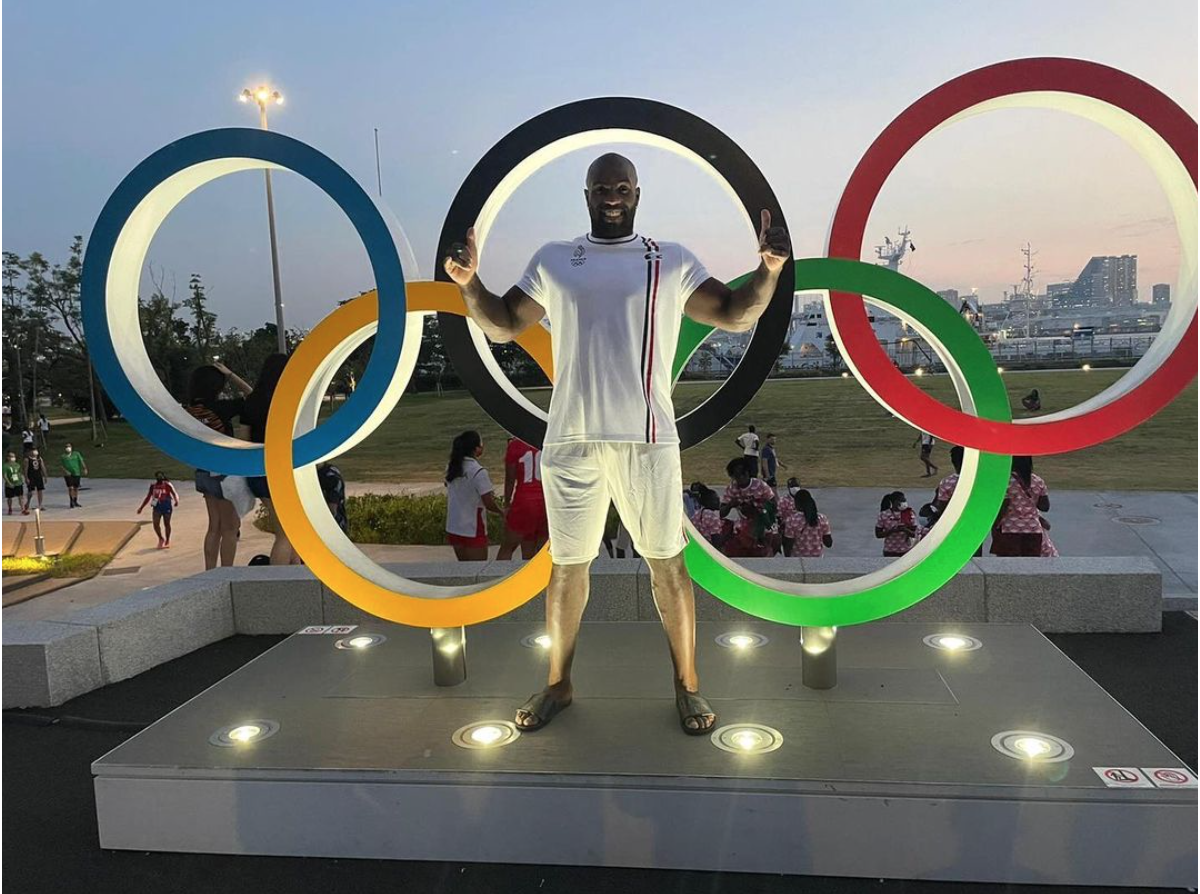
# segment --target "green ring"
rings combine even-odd
[[[939,526],[926,539],[935,544],[928,554],[884,581],[837,595],[822,595],[839,584],[783,586],[746,570],[720,554],[686,522],[689,542],[683,553],[692,581],[731,606],[765,620],[797,626],[843,626],[881,619],[911,606],[935,592],[967,564],[991,530],[1007,490],[1011,469],[1011,457],[968,449],[964,453],[964,479],[975,462],[975,481],[967,492],[960,516],[947,532]],[[1011,422],[1011,411],[1006,390],[988,350],[971,327],[948,303],[918,282],[884,267],[844,259],[818,258],[795,261],[795,290],[827,290],[869,296],[926,330],[945,365],[968,392],[976,415],[993,421]],[[675,377],[712,328],[684,319],[673,367]],[[954,512],[965,491],[960,485],[947,512]],[[907,561],[902,557],[887,568]]]

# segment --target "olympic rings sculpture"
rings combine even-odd
[[[1055,454],[1101,443],[1145,421],[1175,397],[1197,374],[1197,139],[1196,122],[1162,92],[1119,70],[1080,60],[1038,58],[999,63],[957,77],[920,98],[884,129],[855,168],[834,214],[825,258],[791,260],[738,368],[708,400],[678,420],[682,450],[711,436],[743,409],[768,375],[786,335],[793,289],[823,291],[835,338],[854,375],[881,405],[910,425],[965,447],[961,480],[940,524],[905,556],[870,574],[835,584],[787,584],[762,577],[723,557],[688,525],[687,567],[695,582],[734,607],[770,621],[801,626],[848,625],[886,617],[929,596],[962,568],[987,534],[1004,498],[1013,454]],[[387,620],[428,628],[474,624],[500,616],[542,592],[550,574],[547,548],[503,580],[467,587],[439,587],[406,580],[369,561],[332,522],[317,483],[315,465],[349,449],[370,434],[395,407],[416,365],[422,314],[436,312],[447,349],[466,387],[502,428],[540,446],[547,418],[506,379],[437,262],[439,282],[405,282],[394,237],[383,213],[343,169],[311,147],[280,134],[238,128],[202,132],[170,144],[147,158],[124,179],[103,208],[87,246],[82,283],[83,321],[97,372],[120,411],[149,441],[181,461],[222,474],[267,475],[281,523],[299,554],[325,584],[353,604]],[[971,115],[1011,106],[1059,109],[1097,121],[1127,140],[1150,164],[1171,202],[1183,250],[1176,300],[1153,347],[1114,386],[1074,408],[1036,419],[1012,421],[1007,396],[991,356],[970,326],[941,298],[902,274],[858,261],[872,203],[896,164],[927,134]],[[259,168],[291,169],[324,190],[348,216],[367,250],[378,288],[336,310],[309,333],[288,363],[269,413],[265,446],[250,444],[212,432],[181,410],[150,367],[137,320],[137,285],[148,247],[161,222],[186,195],[220,175]],[[568,104],[525,122],[489,150],[465,180],[442,225],[438,261],[472,224],[481,250],[497,214],[521,182],[566,152],[615,140],[673,150],[706,170],[745,209],[751,226],[760,207],[785,227],[783,212],[765,178],[739,146],[709,123],[677,108],[646,99],[604,98]],[[876,304],[911,324],[940,355],[963,409],[949,408],[911,384],[892,364],[875,339],[862,302]],[[359,387],[337,414],[317,425],[321,396],[344,359],[371,334],[376,341]],[[673,369],[678,373],[711,329],[684,318]],[[536,326],[519,341],[553,380],[547,331]]]

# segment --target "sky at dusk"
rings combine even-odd
[[[341,164],[372,194],[377,190],[373,128],[379,128],[383,197],[414,245],[420,268],[408,278],[430,278],[443,217],[465,175],[494,142],[528,118],[565,102],[600,95],[642,96],[681,106],[723,129],[755,159],[780,197],[798,257],[820,255],[839,192],[865,147],[909,103],[953,76],[1004,59],[1043,55],[1082,57],[1126,70],[1160,89],[1197,117],[1197,12],[1194,0],[1009,2],[674,3],[648,4],[312,2],[58,2],[5,4],[3,22],[3,249],[61,260],[74,233],[87,236],[108,194],[138,161],[175,138],[214,127],[256,125],[256,114],[234,100],[239,90],[267,78],[287,96],[286,105],[272,111],[272,128],[306,141]],[[1032,109],[991,113],[947,128],[916,147],[885,186],[870,220],[868,246],[907,224],[918,249],[903,270],[935,289],[975,289],[990,302],[1021,278],[1021,247],[1029,240],[1037,253],[1036,285],[1072,279],[1094,254],[1139,254],[1139,294],[1148,301],[1152,283],[1175,281],[1180,249],[1165,196],[1134,151],[1094,123]],[[160,230],[147,258],[183,298],[189,273],[202,273],[221,327],[251,328],[273,317],[263,178],[257,171],[223,178],[186,199]],[[309,328],[337,303],[374,285],[365,255],[347,221],[318,188],[286,172],[274,180],[287,324]],[[697,168],[677,156],[630,146],[641,175],[640,231],[688,244],[718,277],[733,277],[756,263],[754,235],[744,214]],[[509,286],[539,244],[587,230],[581,183],[594,149],[561,159],[531,178],[501,215],[483,257],[483,278],[495,292]]]

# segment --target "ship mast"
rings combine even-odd
[[[876,256],[880,265],[885,266],[894,271],[898,271],[901,262],[908,251],[915,249],[910,240],[910,232],[907,226],[898,231],[898,240],[894,242],[886,236],[883,244],[875,247]]]

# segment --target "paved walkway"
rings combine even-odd
[[[90,479],[81,494],[82,509],[68,510],[66,492],[57,478],[47,492],[44,518],[80,520],[143,520],[147,522],[102,575],[68,588],[3,610],[4,620],[48,620],[79,608],[105,602],[142,589],[203,571],[202,542],[206,524],[205,506],[190,481],[176,483],[182,501],[173,518],[173,545],[169,551],[158,551],[147,511],[141,516],[135,514],[149,483],[126,479]],[[1153,492],[1051,491],[1052,537],[1064,556],[1147,556],[1162,568],[1165,597],[1197,598],[1197,493]],[[881,488],[829,488],[813,491],[822,512],[830,518],[836,542],[830,556],[845,557],[874,556],[881,552],[873,531]],[[368,545],[363,551],[379,562],[453,561],[453,552],[448,546],[400,546]],[[245,565],[254,554],[269,552],[272,537],[255,529],[248,518],[244,521],[236,564]],[[441,490],[437,482],[417,482],[409,484],[348,484],[349,494],[372,492],[409,493]],[[911,503],[918,507],[923,500],[918,493],[908,493]]]

